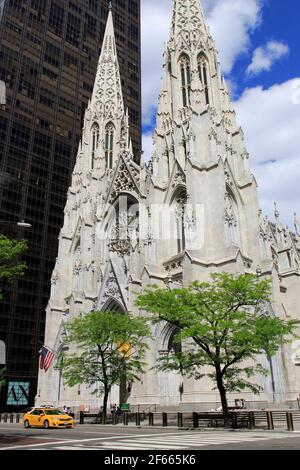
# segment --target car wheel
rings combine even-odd
[[[50,421],[46,420],[44,422],[44,427],[45,429],[49,429],[50,425],[49,427],[49,422]]]
[[[30,428],[30,425],[28,420],[25,420],[24,423],[24,427],[26,428]]]

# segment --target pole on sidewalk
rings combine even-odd
[[[178,423],[178,427],[180,428],[183,427],[183,414],[179,412],[178,411],[177,419]]]
[[[238,427],[238,417],[236,412],[234,412],[231,414],[232,420],[232,427],[233,429],[237,429]]]
[[[252,411],[248,413],[248,423],[249,429],[255,429],[255,416],[253,411]]]
[[[267,419],[268,430],[274,430],[274,427],[273,416],[272,412],[268,411],[267,413],[266,411]]]
[[[193,426],[194,428],[198,428],[199,426],[199,419],[198,414],[197,412],[193,412]]]
[[[288,431],[294,431],[294,429],[293,416],[291,412],[287,412],[286,415],[287,421]]]

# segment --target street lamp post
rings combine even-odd
[[[33,226],[29,223],[24,222],[24,220],[23,220],[19,222],[17,222],[17,226],[20,227],[26,228],[30,228]]]
[[[17,225],[19,227],[27,228],[31,228],[33,226],[29,223],[27,223],[23,220],[22,220],[18,222],[6,221],[0,220],[0,225],[5,224],[7,224],[12,226]]]
[[[277,402],[276,401],[276,388],[274,370],[272,357],[268,354],[267,355],[267,359],[269,364],[271,379],[271,385],[272,391],[273,403]],[[256,274],[258,278],[262,277],[263,273],[263,272],[260,266],[257,266],[256,273]],[[266,315],[265,311],[261,316],[266,316]]]

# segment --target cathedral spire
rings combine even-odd
[[[173,15],[171,33],[171,37],[175,39],[179,39],[182,35],[187,40],[191,34],[195,36],[202,32],[207,31],[206,27],[203,13],[202,8],[200,5],[199,0],[173,0]]]
[[[119,116],[124,114],[124,107],[121,83],[120,73],[117,55],[116,43],[114,29],[111,2],[109,4],[109,10],[105,33],[103,40],[102,48],[99,60],[93,93],[91,103],[92,107],[100,107],[99,111],[106,115],[110,112],[117,113]]]
[[[111,3],[110,1],[106,28],[103,40],[102,48],[98,64],[95,82],[92,96],[85,114],[83,134],[84,147],[82,153],[85,158],[78,159],[76,170],[81,170],[96,171],[97,174],[104,175],[107,170],[112,170],[117,163],[121,152],[129,152],[131,158],[133,158],[132,151],[129,145],[130,141],[129,134],[129,119],[128,112],[125,112],[120,74],[114,29]]]

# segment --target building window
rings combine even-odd
[[[189,58],[185,55],[182,55],[179,62],[180,63],[181,77],[181,82],[183,101],[183,106],[185,107],[190,105],[190,101],[191,81],[191,73],[190,62]]]
[[[114,135],[114,127],[112,123],[110,123],[106,126],[105,139],[105,152],[106,166],[108,169],[112,169],[113,165],[113,155]]]
[[[95,159],[95,154],[98,147],[99,142],[99,138],[100,132],[99,127],[97,123],[94,123],[92,127],[92,161],[91,165],[92,169],[94,169]]]
[[[205,94],[206,105],[207,103],[208,105],[210,101],[209,84],[208,78],[209,74],[209,68],[207,59],[205,55],[204,54],[200,54],[198,58],[198,68],[200,80],[202,84]]]

